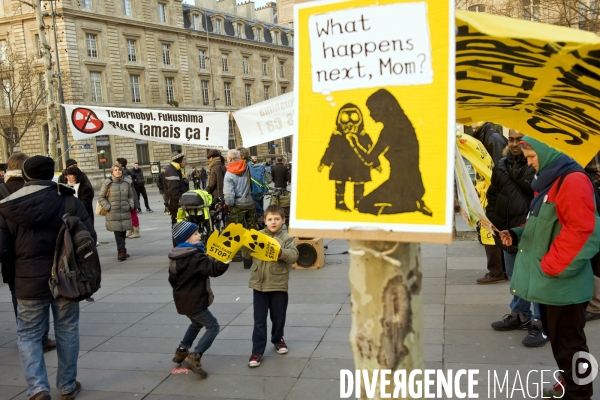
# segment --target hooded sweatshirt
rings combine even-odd
[[[250,209],[254,208],[254,202],[251,195],[250,174],[246,164],[242,159],[231,163],[227,166],[227,171],[224,178],[224,185],[223,192],[226,205],[230,207],[237,206],[243,209]]]

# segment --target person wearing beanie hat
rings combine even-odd
[[[219,151],[215,149],[210,149],[206,157],[209,159],[208,167],[209,171],[208,180],[208,184],[205,190],[212,195],[213,199],[217,197],[223,198],[224,177],[226,172],[226,168],[222,159],[222,157]]]
[[[77,161],[73,159],[68,159],[65,164],[67,169],[73,166],[73,167],[77,167],[78,165]]]
[[[52,181],[54,173],[54,159],[47,157],[35,156],[24,160],[21,170],[25,182],[23,188],[11,194],[0,202],[0,252],[4,258],[7,254],[14,254],[15,293],[18,305],[17,343],[25,377],[28,398],[50,399],[50,385],[44,360],[43,337],[51,308],[54,317],[53,322],[57,344],[58,375],[57,388],[64,398],[74,399],[81,390],[81,384],[76,381],[79,350],[79,303],[61,298],[54,298],[48,285],[54,262],[56,243],[63,223],[62,218],[66,211],[75,216],[83,223],[95,242],[98,238],[83,204],[74,195],[74,191],[69,187]],[[73,207],[67,209],[67,204]]]
[[[174,151],[171,156],[171,163],[167,167],[164,177],[164,189],[168,198],[169,210],[171,217],[172,226],[177,222],[177,216],[179,205],[179,200],[182,194],[189,190],[189,183],[184,172],[186,161],[185,155],[178,151]]]
[[[98,198],[98,202],[106,211],[105,221],[107,230],[114,233],[118,251],[117,256],[118,261],[122,261],[126,260],[128,256],[125,243],[126,239],[126,231],[132,229],[132,219],[130,211],[134,208],[134,193],[131,185],[131,181],[123,176],[123,169],[119,164],[115,164],[111,170],[111,176],[103,182]]]
[[[583,168],[567,155],[531,137],[524,136],[520,144],[529,165],[533,166],[537,173],[530,186],[537,194],[531,201],[528,218],[524,226],[500,232],[503,244],[507,246],[513,245],[518,247],[510,288],[511,294],[538,304],[543,328],[549,339],[554,357],[563,381],[561,387],[544,389],[542,397],[561,397],[567,399],[593,399],[592,379],[587,383],[580,382],[577,375],[586,359],[576,355],[580,352],[588,352],[585,331],[585,310],[593,294],[594,279],[590,259],[596,255],[600,246],[600,218],[597,213],[593,184]]]
[[[66,167],[62,174],[58,178],[58,182],[66,185],[68,184],[67,173],[67,169],[73,167],[78,167],[77,161],[73,159],[68,159],[66,162]],[[85,173],[81,171],[79,183],[82,185],[87,186],[89,191],[90,189],[93,194],[94,189],[89,179]]]
[[[210,277],[217,277],[226,272],[230,262],[224,263],[205,254],[205,247],[201,240],[201,236],[198,230],[198,225],[185,221],[174,224],[172,231],[173,241],[178,244],[169,254],[169,282],[172,287],[174,302],[178,313],[187,316],[191,322],[182,340],[176,350],[172,361],[179,364],[181,363],[202,378],[206,378],[208,374],[202,367],[201,360],[202,356],[209,348],[218,334],[220,329],[218,322],[208,308],[212,304],[214,297],[210,284]],[[202,326],[206,330],[191,353],[190,350]]]

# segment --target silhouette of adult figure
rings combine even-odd
[[[419,145],[414,128],[398,102],[391,93],[384,89],[380,89],[369,97],[366,104],[374,121],[381,122],[384,126],[376,143],[364,158],[371,161],[373,169],[379,167],[378,157],[384,154],[390,165],[390,174],[389,179],[363,198],[357,207],[360,212],[377,215],[384,214],[394,214],[418,211],[431,217],[432,212],[424,203],[423,198],[425,191],[419,167]],[[359,147],[356,141],[355,145]]]

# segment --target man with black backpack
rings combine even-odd
[[[62,400],[73,400],[81,390],[81,385],[77,380],[77,361],[79,349],[79,302],[54,297],[50,290],[49,282],[54,261],[58,236],[64,224],[62,219],[67,207],[65,203],[69,203],[75,211],[69,213],[79,218],[95,242],[97,237],[83,204],[77,199],[73,198],[74,192],[70,187],[53,182],[54,168],[54,159],[42,156],[34,156],[24,161],[22,172],[26,182],[24,187],[0,202],[0,254],[15,250],[15,286],[18,305],[18,345],[24,374],[28,385],[27,394],[30,400],[50,400],[50,386],[44,361],[41,339],[52,308],[57,346],[58,367],[57,374],[57,387],[62,395]]]

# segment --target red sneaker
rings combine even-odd
[[[263,355],[261,354],[253,354],[250,358],[249,363],[248,361],[248,366],[252,368],[257,367],[260,365],[263,358]]]
[[[276,351],[279,354],[287,354],[289,350],[283,338],[281,338],[280,342],[274,344]]]

